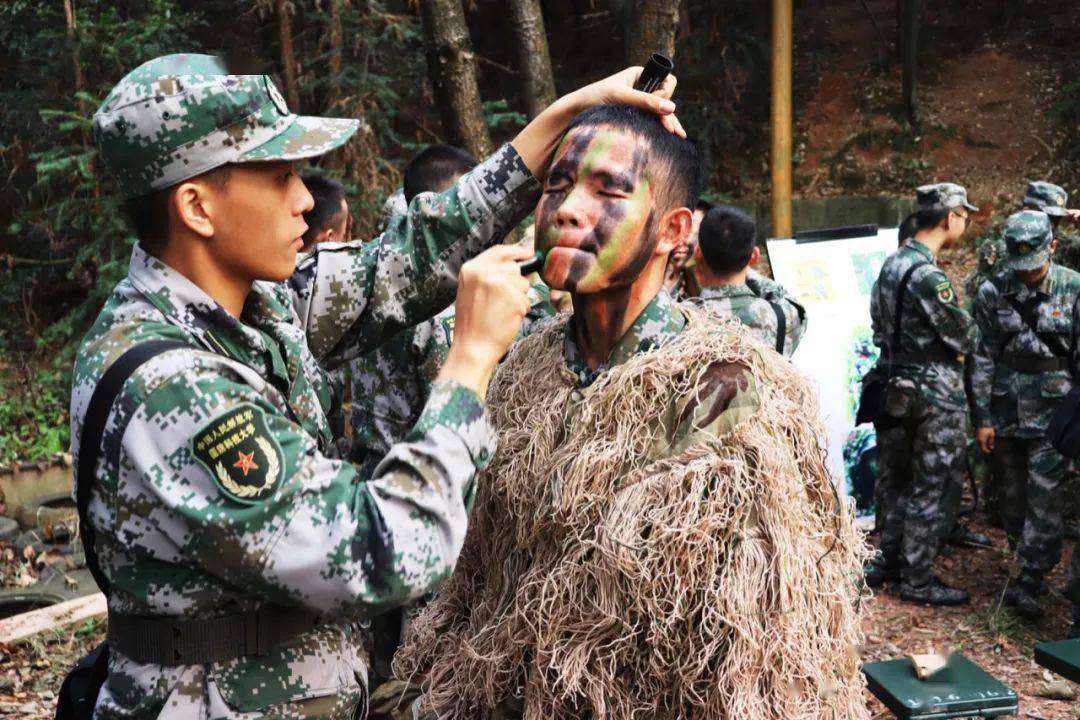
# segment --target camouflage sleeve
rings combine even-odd
[[[294,308],[307,334],[309,348],[329,368],[375,347],[400,330],[434,315],[452,302],[458,271],[463,263],[500,239],[535,207],[541,187],[511,145],[507,144],[441,194],[423,193],[412,199],[406,222],[393,224],[378,240],[362,244],[323,243],[299,267],[288,283]]]
[[[992,426],[992,416],[990,408],[996,355],[1002,340],[996,317],[998,298],[997,288],[989,281],[984,280],[977,289],[972,302],[973,315],[979,332],[978,347],[970,360],[973,364],[970,374],[970,388],[972,423],[975,428]]]
[[[476,469],[487,465],[495,439],[480,400],[473,392],[455,383],[439,382],[407,441],[393,447],[366,482],[351,464],[321,455],[313,439],[256,389],[241,369],[230,372],[211,360],[171,375],[148,390],[124,431],[121,449],[122,487],[126,515],[116,533],[136,546],[143,544],[158,552],[172,544],[207,573],[268,599],[342,617],[367,616],[429,591],[451,572],[463,543]]]
[[[351,422],[353,430],[354,458],[383,457],[394,444],[403,440],[415,423],[423,406],[424,397],[417,381],[415,365],[411,351],[415,328],[411,328],[397,335],[380,347],[350,362],[352,377],[352,395]]]
[[[756,294],[763,299],[780,305],[783,310],[787,325],[787,336],[790,340],[786,354],[794,352],[806,331],[806,310],[797,300],[783,285],[771,279],[756,273],[747,276],[747,286]]]
[[[973,318],[960,307],[951,283],[946,275],[939,269],[929,264],[916,270],[910,282],[910,293],[915,305],[928,320],[939,340],[944,346],[958,354],[967,355],[976,351],[978,335]]]
[[[881,310],[878,298],[878,283],[876,280],[871,288],[870,301],[870,313],[871,319],[872,341],[875,346],[881,348],[885,348],[885,338],[883,329],[880,320],[880,316]]]

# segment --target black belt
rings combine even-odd
[[[108,644],[113,648],[136,662],[170,666],[210,664],[263,653],[320,625],[320,616],[300,609],[277,606],[267,606],[255,611],[238,613],[212,618],[182,619],[166,617],[133,616],[108,614]]]
[[[933,363],[961,364],[962,358],[957,354],[934,348],[918,352],[902,352],[890,354],[886,359],[890,363],[896,365],[925,365]]]
[[[1002,364],[1020,373],[1033,374],[1069,369],[1069,359],[1061,357],[1055,357],[1051,358],[1005,354],[1002,359]]]

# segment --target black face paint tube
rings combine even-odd
[[[634,87],[638,90],[648,93],[652,93],[661,87],[668,74],[672,72],[674,66],[672,60],[660,53],[653,53],[645,65],[641,74]]]
[[[545,254],[541,251],[537,251],[532,259],[525,262],[519,265],[522,276],[526,276],[538,271],[543,267],[545,259]]]

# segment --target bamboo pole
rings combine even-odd
[[[793,19],[792,0],[773,0],[772,45],[771,154],[772,180],[772,236],[779,238],[792,236],[792,39]]]

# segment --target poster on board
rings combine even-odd
[[[855,419],[862,375],[877,361],[878,349],[873,345],[869,310],[871,290],[886,257],[897,250],[898,234],[897,228],[879,229],[870,226],[861,236],[838,239],[769,239],[766,244],[773,277],[797,297],[806,309],[808,318],[807,331],[792,358],[796,367],[816,384],[828,435],[828,463],[837,476],[843,478],[845,492],[856,501],[858,515],[869,515],[873,513],[872,478],[877,472],[865,463],[872,463],[876,453],[866,452],[873,447],[875,439],[872,425],[856,428]]]

